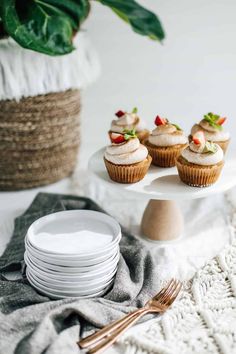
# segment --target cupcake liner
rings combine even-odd
[[[229,139],[225,141],[214,141],[214,143],[218,144],[222,149],[224,153],[225,154],[227,150],[229,145],[230,139]],[[191,134],[188,136],[189,144],[192,140],[192,136]]]
[[[224,153],[225,154],[227,150],[229,145],[230,139],[229,139],[225,141],[216,142],[222,149]]]
[[[136,132],[137,136],[141,143],[142,143],[146,140],[147,140],[150,134],[149,130],[145,129],[140,132]]]
[[[104,158],[105,165],[107,169],[109,175],[112,180],[119,183],[135,183],[143,179],[145,176],[148,170],[152,160],[151,156],[148,155],[148,156],[145,160],[135,164],[129,165],[116,165],[110,162]]]
[[[141,143],[142,143],[147,139],[148,139],[150,132],[146,129],[143,130],[139,132],[136,132],[137,136]],[[111,137],[111,134],[114,132],[110,130],[109,129],[108,134],[109,138],[112,143]]]
[[[176,164],[179,176],[182,182],[190,186],[197,187],[206,187],[210,186],[215,183],[218,179],[222,170],[224,163],[223,161],[215,165],[209,166],[205,166],[193,164],[188,162],[181,156],[176,160]]]
[[[164,147],[160,147],[153,145],[147,141],[146,140],[145,144],[152,158],[152,164],[162,167],[171,167],[175,166],[176,162],[176,159],[180,156],[181,152],[188,144],[181,144],[172,146]]]

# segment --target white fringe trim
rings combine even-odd
[[[65,91],[69,89],[80,89],[84,88],[94,81],[99,76],[100,70],[99,62],[96,54],[91,46],[84,33],[79,33],[76,37],[74,43],[76,50],[69,54],[62,56],[53,57],[22,48],[14,40],[10,39],[0,40],[0,100],[13,99],[19,100],[23,97],[36,96],[40,94],[45,94],[55,92]]]

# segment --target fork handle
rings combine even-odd
[[[137,316],[137,315],[141,314],[146,311],[146,308],[142,308],[132,312],[118,320],[108,325],[94,333],[81,340],[77,343],[81,348],[87,348],[91,346],[102,339],[112,334],[112,332],[121,326],[125,323],[132,318]]]
[[[140,310],[139,314],[134,315],[134,312],[132,318],[130,315],[129,319],[126,319],[125,323],[118,328],[115,333],[110,336],[100,343],[99,343],[92,348],[88,351],[88,354],[99,354],[110,347],[113,343],[115,343],[120,336],[129,328],[137,322],[141,317],[150,312],[154,312],[149,308],[145,308],[142,312]]]

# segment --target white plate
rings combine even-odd
[[[72,210],[59,212],[45,216],[35,221],[28,230],[27,237],[32,246],[42,252],[51,254],[72,255],[86,257],[101,254],[105,254],[107,250],[113,245],[117,243],[121,236],[121,230],[117,221],[111,217],[103,213],[89,210]]]
[[[119,247],[118,243],[116,243],[111,247],[102,253],[91,256],[84,256],[76,255],[78,256],[72,255],[68,255],[68,256],[57,254],[51,254],[43,252],[32,246],[27,237],[25,239],[25,248],[30,250],[37,257],[51,263],[52,260],[52,262],[69,263],[73,262],[78,263],[90,262],[89,261],[95,262],[95,260],[100,260],[104,259],[117,250],[117,247]],[[120,241],[120,237],[116,240]]]
[[[101,258],[105,256],[109,253],[111,253],[116,249],[117,249],[121,236],[117,239],[117,243],[113,244],[104,250],[94,255],[66,255],[44,252],[43,252],[37,248],[34,247],[30,242],[27,236],[25,238],[25,248],[27,249],[31,249],[34,253],[39,255],[39,257],[43,257],[49,259],[70,261],[82,261],[92,260],[97,258]]]
[[[45,277],[49,280],[56,280],[64,282],[64,281],[77,282],[81,281],[82,280],[90,280],[97,279],[106,275],[110,272],[112,272],[117,266],[119,259],[119,255],[115,258],[113,263],[112,263],[107,267],[93,271],[89,272],[75,273],[77,274],[59,273],[54,271],[42,269],[31,261],[27,255],[25,255],[24,258],[26,263],[28,267],[32,269],[40,276]]]
[[[51,265],[55,265],[67,267],[74,267],[89,266],[98,264],[104,262],[110,258],[115,254],[116,254],[119,247],[118,244],[115,248],[110,251],[106,252],[107,253],[101,256],[88,259],[78,260],[70,260],[57,258],[53,258],[49,256],[46,256],[40,253],[39,253],[30,247],[27,247],[27,252],[31,255],[38,260],[42,261]]]
[[[107,287],[107,288],[103,290],[98,292],[91,295],[83,296],[73,296],[57,295],[47,290],[44,290],[39,287],[35,284],[33,280],[29,277],[27,278],[31,286],[35,288],[38,292],[52,299],[59,300],[61,299],[72,298],[84,299],[89,298],[100,297],[102,296],[108,291],[112,284]]]
[[[117,267],[111,272],[104,277],[103,278],[99,278],[95,280],[85,281],[69,282],[71,281],[61,281],[49,279],[45,277],[43,277],[38,273],[34,271],[31,267],[28,267],[29,273],[41,284],[45,286],[60,290],[77,291],[83,290],[81,291],[92,290],[100,286],[103,286],[113,278],[114,278],[117,271]]]
[[[37,288],[42,290],[44,291],[48,291],[53,294],[60,296],[65,296],[74,297],[91,295],[95,294],[103,290],[113,283],[114,280],[113,279],[101,286],[93,287],[95,288],[87,290],[71,291],[66,291],[63,289],[61,290],[57,289],[57,290],[51,287],[45,286],[39,282],[37,280],[29,271],[29,269],[26,269],[26,273],[27,279],[31,281]]]
[[[73,275],[88,274],[91,272],[93,272],[104,269],[109,269],[115,264],[119,261],[120,256],[120,252],[119,251],[107,260],[101,263],[90,266],[86,266],[74,267],[63,266],[53,265],[40,260],[31,255],[28,250],[25,253],[24,257],[27,264],[27,260],[31,261],[35,266],[46,272],[48,272],[52,274],[59,274],[62,276]]]
[[[112,253],[108,253],[105,255],[98,258],[80,261],[70,261],[66,260],[50,259],[50,257],[39,256],[38,253],[37,253],[30,248],[26,248],[28,253],[34,260],[39,261],[44,263],[45,267],[48,265],[59,266],[65,268],[74,268],[85,267],[100,264],[114,257],[119,251],[119,247],[117,247]]]

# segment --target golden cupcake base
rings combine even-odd
[[[176,160],[176,164],[178,171],[179,176],[182,182],[190,186],[197,187],[206,187],[210,186],[215,183],[218,179],[221,173],[224,164],[224,160],[215,165],[212,165],[204,166],[190,163],[187,161],[181,156]]]
[[[120,183],[134,183],[138,182],[144,178],[150,166],[152,160],[151,156],[148,155],[148,156],[145,160],[135,164],[127,165],[117,165],[112,163],[106,159],[104,158],[105,165],[110,178],[114,181]]]
[[[152,158],[152,164],[162,167],[174,167],[176,163],[176,159],[180,156],[182,150],[188,146],[188,144],[181,144],[172,146],[164,147],[159,147],[152,144],[148,141],[146,141],[145,144]]]

